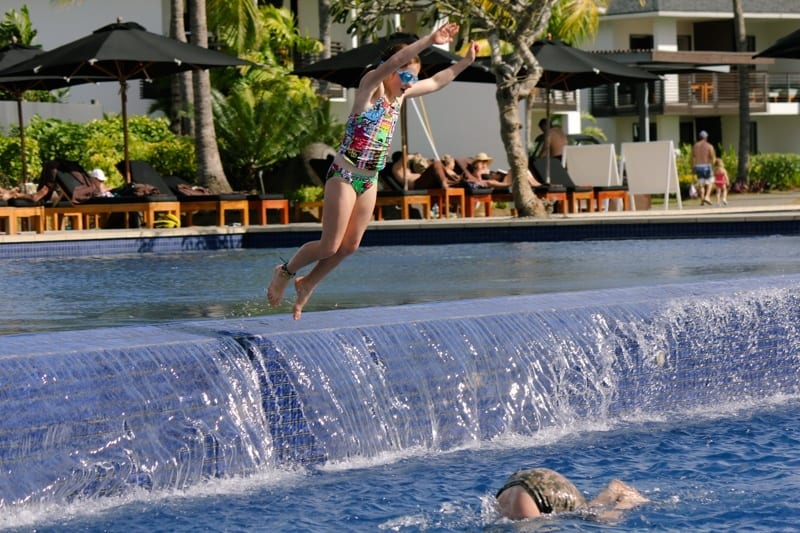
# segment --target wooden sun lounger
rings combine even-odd
[[[205,198],[203,196],[189,197],[182,197],[179,202],[180,211],[185,215],[185,225],[190,226],[194,225],[194,215],[202,211],[216,212],[216,226],[226,226],[227,214],[230,213],[240,212],[241,225],[245,226],[249,225],[249,202],[244,194],[240,198],[230,198],[223,199],[219,197]]]
[[[41,206],[20,207],[16,206],[0,205],[0,222],[8,235],[14,235],[19,233],[21,224],[20,219],[28,219],[28,228],[39,233],[43,233],[45,226],[45,217],[44,208]]]
[[[382,208],[388,206],[399,206],[401,209],[401,215],[403,219],[410,219],[410,209],[412,205],[421,205],[423,210],[422,217],[430,220],[431,196],[424,191],[417,191],[411,190],[401,192],[389,191],[385,191],[378,193],[375,208],[375,216],[377,220],[383,220],[383,213]]]
[[[65,229],[65,219],[69,219],[74,229],[104,228],[112,214],[124,214],[123,228],[139,227],[139,215],[143,225],[148,228],[153,228],[158,213],[166,213],[178,216],[180,212],[178,199],[171,195],[161,194],[149,196],[93,197],[78,201],[75,193],[82,184],[81,180],[89,179],[76,163],[64,162],[62,168],[74,167],[71,171],[59,170],[55,171],[55,181],[64,193],[64,197],[68,202],[45,208],[45,215],[53,218],[53,229]]]
[[[289,201],[281,195],[248,195],[249,209],[257,212],[258,216],[257,220],[259,225],[266,225],[268,222],[268,211],[273,210],[279,211],[281,224],[289,224]]]
[[[143,225],[148,228],[153,228],[158,214],[165,213],[179,216],[181,207],[177,199],[171,198],[160,200],[145,197],[140,201],[127,199],[111,198],[106,202],[95,202],[73,205],[66,207],[45,207],[45,215],[54,217],[53,229],[65,229],[65,219],[69,218],[73,229],[78,230],[105,227],[111,215],[118,213],[125,214],[124,228],[138,227],[138,216],[141,215]]]

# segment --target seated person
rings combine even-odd
[[[444,176],[444,180],[440,180],[448,185],[446,186],[454,186],[463,184],[465,178],[457,172],[455,159],[450,154],[445,154],[440,158],[441,170]],[[434,162],[435,165],[438,162]]]
[[[18,194],[20,194],[19,188],[15,187],[11,189],[6,189],[0,186],[0,198],[3,202],[13,198],[16,198]]]
[[[392,154],[391,174],[397,184],[401,187],[408,189],[414,189],[423,188],[415,185],[424,171],[428,166],[428,162],[426,158],[418,153],[407,154],[406,165],[403,164],[402,152],[397,151]]]
[[[429,160],[419,153],[409,154],[408,159],[408,164],[404,171],[402,156],[400,152],[393,153],[392,176],[397,184],[402,188],[406,182],[408,190],[443,189],[457,185],[462,182],[462,177],[455,172],[455,161],[451,156],[447,155],[440,160]]]
[[[485,153],[481,152],[474,157],[470,166],[472,168],[464,173],[468,180],[479,183],[484,187],[489,187],[495,189],[507,189],[511,187],[512,183],[512,175],[504,171],[491,171],[490,166],[493,159]],[[543,185],[538,182],[530,171],[526,169],[527,181],[531,187],[537,187]]]
[[[615,519],[621,517],[621,512],[649,501],[637,490],[614,478],[594,499],[587,503],[582,493],[570,481],[560,474],[545,467],[527,470],[519,470],[510,477],[496,495],[499,513],[504,517],[515,520],[537,517],[546,514],[579,510],[585,509],[603,519]]]
[[[87,173],[91,179],[92,178],[96,191],[94,196],[103,197],[111,197],[115,196],[111,189],[107,187],[106,182],[107,179],[102,169],[96,168]]]
[[[561,160],[563,156],[563,149],[568,143],[567,137],[562,128],[555,123],[551,121],[549,132],[550,158]],[[547,134],[547,119],[542,118],[537,125],[543,133],[536,138],[534,142],[534,154],[540,158],[547,157],[547,147],[544,143],[544,139]]]
[[[55,186],[47,184],[42,184],[34,194],[29,194],[21,192],[18,187],[7,189],[0,187],[0,197],[3,201],[14,200],[18,199],[27,201],[37,205],[44,202],[55,193]],[[54,201],[54,203],[57,202],[57,195]]]

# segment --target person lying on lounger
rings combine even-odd
[[[501,189],[510,188],[512,184],[512,175],[505,171],[493,171],[489,168],[494,159],[483,152],[480,152],[472,159],[471,168],[464,173],[468,180],[481,184],[482,187],[490,187],[494,189]],[[543,185],[538,182],[530,171],[526,169],[528,183],[532,187],[537,187]]]
[[[35,204],[37,204],[46,197],[51,194],[52,190],[51,186],[43,185],[33,194],[22,193],[17,186],[11,189],[6,189],[0,186],[0,198],[4,201],[19,199],[29,201]]]

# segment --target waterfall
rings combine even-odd
[[[403,306],[308,313],[299,323],[281,315],[238,320],[186,322],[149,326],[0,337],[0,403],[4,415],[0,422],[0,506],[13,506],[35,501],[63,501],[143,490],[181,489],[210,478],[246,475],[276,467],[344,460],[415,448],[437,452],[511,433],[532,434],[544,428],[569,428],[584,420],[607,420],[639,413],[672,415],[708,404],[798,392],[800,365],[798,276],[468,300]]]

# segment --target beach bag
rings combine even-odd
[[[694,183],[692,183],[689,190],[689,197],[693,199],[695,199],[699,197],[699,195],[696,187]]]

